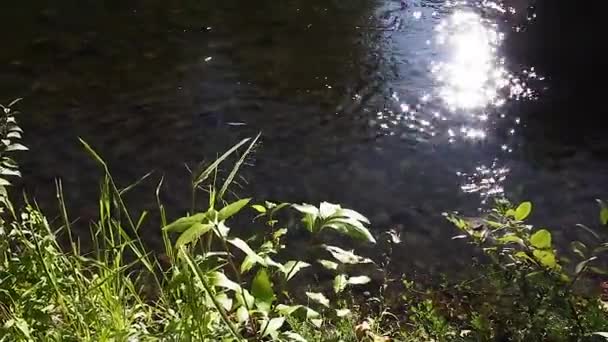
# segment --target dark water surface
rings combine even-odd
[[[214,157],[240,139],[262,132],[262,143],[244,174],[248,181],[243,191],[264,198],[317,203],[322,200],[342,203],[370,216],[377,232],[397,227],[404,241],[397,253],[411,264],[433,267],[460,255],[464,245],[449,240],[456,232],[440,218],[444,210],[459,210],[473,214],[493,196],[505,194],[517,200],[532,200],[537,208],[533,218],[559,230],[562,238],[574,237],[573,223],[595,221],[594,199],[608,195],[608,140],[606,127],[599,119],[606,111],[602,102],[605,93],[603,57],[598,51],[603,35],[599,15],[592,8],[556,0],[470,1],[417,0],[403,5],[398,1],[328,0],[118,1],[66,0],[50,2],[25,0],[0,3],[0,96],[3,102],[23,96],[21,122],[26,132],[25,143],[33,150],[22,158],[27,191],[46,208],[54,207],[54,178],[62,178],[73,217],[93,217],[99,173],[76,140],[82,136],[104,156],[123,185],[152,170],[165,177],[167,191],[163,198],[176,216],[188,207],[188,175],[183,165]],[[132,194],[131,204],[140,209],[154,209],[153,181]],[[155,242],[156,232],[149,231],[150,241]]]

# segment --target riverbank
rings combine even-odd
[[[171,190],[158,183],[156,194],[160,222],[156,225],[165,245],[162,252],[150,250],[141,239],[141,227],[148,223],[148,213],[131,213],[123,197],[132,187],[117,186],[104,160],[83,140],[83,147],[103,172],[97,217],[90,219],[90,244],[72,235],[72,220],[63,200],[61,182],[57,187],[62,213],[60,220],[49,219],[32,203],[16,209],[11,202],[10,179],[20,176],[14,153],[27,149],[20,142],[22,132],[9,105],[0,124],[2,132],[0,199],[0,341],[203,341],[266,340],[291,341],[547,341],[602,340],[608,329],[607,306],[598,287],[604,271],[602,255],[608,248],[608,207],[600,201],[600,223],[584,228],[590,240],[572,242],[575,258],[567,262],[562,256],[568,254],[554,247],[550,230],[530,226],[525,222],[532,210],[531,202],[514,205],[505,200],[497,201],[494,210],[480,218],[468,218],[455,214],[444,214],[454,225],[455,238],[469,240],[484,256],[475,267],[477,274],[456,284],[447,279],[434,284],[418,283],[389,271],[390,249],[402,243],[397,232],[374,234],[368,229],[370,222],[362,213],[323,201],[319,205],[253,201],[244,194],[231,192],[240,168],[259,140],[245,139],[212,162],[192,170],[191,210],[180,218],[167,217],[160,193]],[[362,253],[372,244],[389,251],[380,258]],[[307,248],[295,257],[290,248],[296,239]],[[241,231],[232,225],[246,223],[250,228]]]

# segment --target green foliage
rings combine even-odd
[[[600,228],[594,229],[579,225],[589,238],[571,243],[575,263],[565,263],[549,229],[537,229],[525,222],[532,212],[532,203],[525,202],[515,206],[502,199],[489,214],[475,219],[446,215],[466,239],[483,252],[489,262],[479,266],[476,278],[460,283],[427,288],[381,269],[387,265],[339,246],[324,244],[322,231],[330,230],[359,242],[376,243],[367,226],[371,223],[358,212],[325,202],[318,205],[263,202],[252,204],[250,198],[229,200],[229,190],[247,155],[253,151],[259,138],[243,140],[210,164],[201,166],[192,174],[192,210],[169,223],[160,199],[162,181],[156,191],[161,220],[160,229],[166,249],[160,255],[148,250],[138,236],[147,216],[144,212],[134,221],[122,196],[140,181],[121,189],[116,185],[104,160],[86,142],[82,144],[105,172],[101,185],[98,218],[90,222],[92,249],[86,253],[80,250],[80,241],[73,238],[60,182],[57,187],[62,211],[60,227],[50,223],[36,206],[28,204],[21,210],[14,209],[6,190],[10,177],[19,177],[17,165],[11,158],[11,152],[25,149],[18,142],[21,136],[11,105],[5,107],[0,126],[2,141],[0,159],[0,341],[387,341],[389,337],[405,341],[557,341],[602,339],[608,330],[607,305],[596,296],[580,291],[577,284],[588,275],[606,273],[601,260],[608,249],[606,204],[600,200]],[[310,255],[296,261],[287,251],[289,229],[303,229],[310,234]],[[236,236],[229,225],[246,219],[248,214],[255,214],[249,236]],[[283,213],[297,216],[302,224],[288,228],[282,221]],[[368,267],[385,273],[384,282],[365,273]],[[389,302],[386,290],[397,283],[396,299]],[[196,204],[201,191],[209,197],[201,209]],[[225,175],[218,167],[232,160],[234,164]],[[58,234],[67,234],[67,248],[60,246]],[[364,285],[367,296],[352,292]],[[327,285],[318,282],[327,277]]]

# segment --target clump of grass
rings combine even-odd
[[[486,253],[491,262],[484,265],[475,279],[458,284],[418,285],[398,275],[387,275],[380,284],[365,273],[366,266],[380,267],[374,260],[341,247],[324,243],[324,233],[331,231],[364,244],[374,244],[377,238],[368,231],[369,221],[359,212],[326,202],[316,205],[266,202],[253,203],[251,198],[237,198],[229,192],[240,168],[260,137],[243,140],[209,165],[203,165],[192,173],[192,209],[182,217],[170,220],[160,199],[162,180],[156,192],[161,220],[159,230],[165,245],[161,254],[148,250],[139,235],[148,213],[133,218],[122,196],[133,186],[122,188],[116,184],[105,161],[83,140],[83,145],[104,172],[100,188],[99,219],[90,222],[92,248],[85,253],[73,237],[60,181],[57,185],[63,225],[54,228],[35,205],[27,202],[23,209],[14,209],[7,190],[11,177],[21,176],[11,154],[25,148],[17,142],[22,137],[10,105],[6,107],[0,125],[3,147],[0,152],[0,341],[389,341],[435,341],[546,340],[557,341],[602,339],[608,329],[607,307],[599,296],[576,291],[576,283],[590,272],[603,273],[599,260],[608,247],[606,233],[585,227],[595,243],[572,242],[574,253],[581,258],[571,272],[559,256],[548,229],[536,229],[524,222],[533,207],[528,202],[515,206],[501,200],[490,214],[473,221],[454,215],[447,215],[466,239]],[[289,229],[300,229],[310,236],[309,254],[296,259],[288,257]],[[238,237],[230,227],[237,216],[256,215],[246,238]],[[288,228],[279,218],[287,210],[301,219],[299,226]],[[363,285],[371,292],[365,300],[353,295],[352,290]],[[608,223],[608,208],[600,201],[602,230]],[[330,286],[323,286],[315,280],[320,272],[331,278]],[[399,300],[389,302],[385,294],[390,285]],[[58,236],[67,236],[68,247],[59,245]],[[218,171],[238,156],[226,173]],[[207,200],[204,206],[197,208],[201,195]]]

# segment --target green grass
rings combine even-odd
[[[603,340],[597,332],[608,331],[607,307],[597,294],[578,286],[581,280],[605,271],[600,267],[604,252],[608,249],[608,208],[600,201],[600,221],[597,228],[584,227],[592,239],[572,244],[577,262],[564,262],[547,229],[536,229],[525,222],[533,207],[527,202],[515,206],[502,199],[490,213],[473,222],[456,215],[446,215],[464,237],[489,257],[472,279],[460,283],[416,284],[395,273],[378,282],[362,271],[364,263],[379,267],[374,260],[323,241],[329,231],[362,244],[373,244],[377,240],[368,229],[370,222],[358,212],[325,202],[319,205],[263,202],[253,203],[250,198],[235,198],[229,191],[246,156],[253,151],[258,138],[244,140],[208,165],[200,165],[192,174],[191,210],[181,218],[169,219],[161,201],[162,181],[156,190],[161,221],[157,225],[164,242],[164,251],[149,251],[140,237],[140,228],[148,223],[147,212],[133,218],[122,196],[132,187],[120,188],[111,176],[109,166],[83,141],[83,146],[104,172],[98,204],[98,218],[90,222],[90,248],[81,251],[81,241],[74,239],[61,183],[57,184],[62,221],[55,227],[34,204],[14,209],[8,189],[10,178],[20,176],[12,153],[27,149],[18,142],[21,136],[13,110],[7,106],[0,124],[4,148],[0,149],[0,309],[0,341],[389,341],[554,341]],[[287,257],[290,230],[303,230],[309,244],[306,254],[295,260]],[[252,217],[250,236],[238,237],[230,225]],[[288,227],[281,218],[286,215],[300,217],[300,224]],[[371,294],[364,300],[352,292],[362,285]],[[321,273],[334,279],[329,286],[316,280]],[[194,205],[206,198],[204,207]]]

